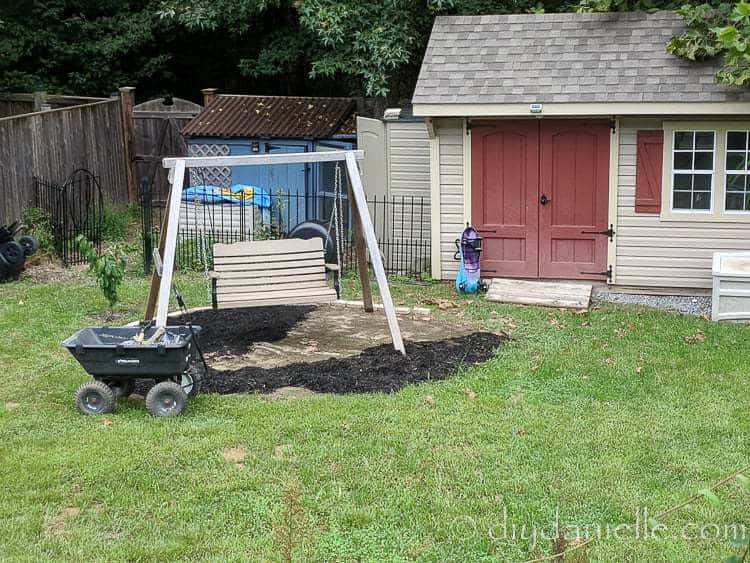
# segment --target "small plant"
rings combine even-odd
[[[282,510],[278,520],[273,529],[274,535],[280,551],[281,560],[287,563],[292,563],[299,541],[304,538],[304,527],[301,521],[303,514],[303,508],[301,504],[301,489],[298,481],[292,481],[287,484],[281,497],[282,506]]]
[[[25,233],[33,237],[38,241],[40,250],[49,250],[53,247],[54,241],[52,225],[48,214],[42,209],[34,207],[24,210],[22,217],[22,221],[25,227]]]
[[[102,255],[97,251],[93,243],[83,235],[79,235],[76,239],[77,246],[89,265],[89,271],[94,274],[104,295],[108,302],[110,309],[113,309],[119,300],[118,290],[123,280],[125,271],[125,262],[123,254],[120,249],[114,246]]]
[[[108,207],[104,209],[101,226],[101,239],[107,241],[120,241],[127,238],[129,224],[132,216],[130,210],[124,207]]]

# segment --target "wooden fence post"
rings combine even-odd
[[[120,87],[119,91],[123,136],[123,150],[126,168],[126,176],[128,199],[129,202],[133,203],[138,201],[134,155],[135,147],[135,130],[133,114],[134,101],[135,97],[135,87]]]
[[[47,91],[35,91],[33,94],[33,111],[36,112],[43,111],[47,103]]]

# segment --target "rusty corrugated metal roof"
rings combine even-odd
[[[334,135],[356,133],[356,126],[353,117],[356,103],[350,98],[315,97],[252,96],[245,95],[219,95],[181,130],[184,136],[247,137],[312,138],[330,138]]]

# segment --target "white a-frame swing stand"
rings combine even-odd
[[[224,167],[345,161],[355,207],[353,213],[356,249],[360,275],[364,291],[365,310],[372,311],[365,247],[368,251],[380,293],[394,348],[405,355],[405,350],[375,233],[367,205],[357,162],[364,157],[363,151],[342,150],[321,152],[215,157],[165,158],[163,162],[164,167],[168,169],[171,187],[167,210],[160,241],[161,274],[157,271],[154,275],[146,311],[146,319],[152,318],[156,308],[156,327],[166,327],[173,276],[179,222],[180,206],[186,169],[201,167]]]

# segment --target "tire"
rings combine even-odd
[[[199,394],[205,374],[203,366],[196,360],[184,373],[179,376],[173,377],[172,381],[179,384],[190,400]]]
[[[158,417],[177,416],[183,411],[188,401],[188,396],[179,384],[172,381],[162,381],[151,388],[146,397],[146,408],[151,415]]]
[[[333,229],[329,232],[326,224],[320,221],[305,221],[292,228],[288,233],[287,238],[292,238],[308,240],[318,237],[322,239],[325,252],[325,262],[332,263],[336,261],[336,247],[335,230]]]
[[[28,235],[24,235],[17,241],[23,248],[25,257],[28,257],[38,250],[39,246],[38,241],[34,238]]]
[[[96,415],[109,413],[114,410],[115,402],[115,395],[112,389],[108,385],[101,381],[89,381],[80,385],[75,394],[75,400],[76,406],[81,413],[85,415]]]
[[[19,243],[15,241],[9,241],[0,246],[0,251],[11,268],[23,266],[22,265],[25,260],[25,256],[24,247]]]
[[[135,388],[135,380],[131,379],[104,379],[103,382],[108,385],[115,395],[116,399],[127,397],[132,394]]]

